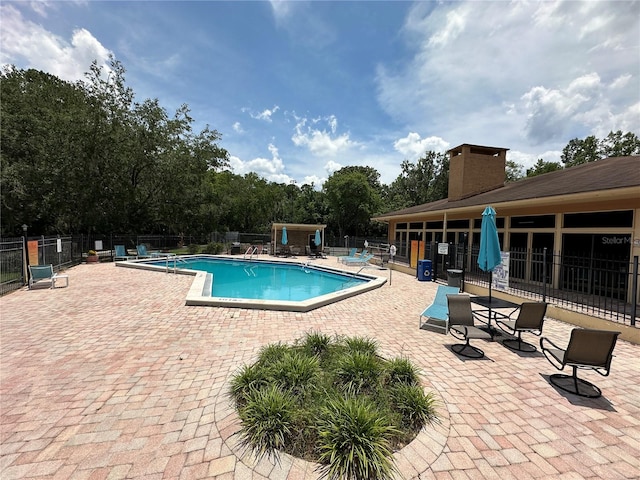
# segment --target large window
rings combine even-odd
[[[577,213],[564,215],[564,228],[594,228],[617,227],[632,227],[633,221],[633,211],[628,210],[624,211],[599,212],[593,213]]]

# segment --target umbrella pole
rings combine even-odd
[[[491,328],[491,323],[492,309],[491,305],[492,297],[492,271],[490,271],[489,284],[489,313],[488,324],[490,330]]]

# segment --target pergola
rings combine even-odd
[[[315,235],[316,230],[320,230],[321,240],[320,248],[323,249],[325,240],[324,234],[327,224],[305,224],[283,223],[273,223],[271,229],[271,242],[273,246],[272,252],[276,252],[279,245],[281,246],[282,232],[283,228],[287,229],[288,245],[293,245],[300,244],[304,246],[308,244],[308,239],[309,235]]]

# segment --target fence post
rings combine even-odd
[[[546,265],[547,247],[543,247],[543,269],[542,273],[543,289],[543,296],[542,301],[546,303]]]
[[[634,255],[633,265],[632,295],[631,304],[631,325],[635,327],[637,312],[637,300],[638,278],[639,257]]]

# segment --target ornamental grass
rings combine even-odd
[[[255,363],[241,367],[231,380],[230,393],[241,421],[239,433],[240,443],[259,459],[265,456],[277,462],[282,452],[319,464],[320,478],[366,480],[391,479],[396,471],[392,454],[411,441],[423,427],[438,421],[434,396],[420,386],[420,371],[406,358],[385,359],[378,354],[378,345],[371,339],[360,337],[332,337],[312,331],[291,345],[271,344],[262,348]]]

